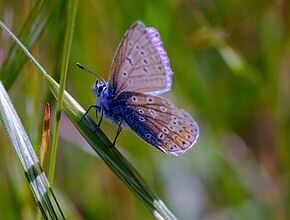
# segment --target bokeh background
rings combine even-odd
[[[129,130],[122,131],[117,146],[142,175],[152,190],[162,198],[179,219],[274,219],[281,220],[290,218],[289,162],[290,150],[290,14],[290,3],[286,0],[267,1],[251,0],[240,1],[222,0],[213,1],[205,0],[152,0],[140,1],[88,0],[80,1],[72,46],[66,89],[85,109],[94,103],[95,99],[91,91],[95,78],[91,75],[75,67],[75,63],[80,62],[107,79],[111,62],[115,51],[125,32],[136,20],[141,20],[148,26],[153,26],[158,29],[171,62],[174,83],[172,91],[165,95],[178,106],[189,112],[200,126],[200,137],[196,145],[185,155],[177,158],[163,154],[140,139]],[[55,182],[54,186],[68,219],[153,219],[152,215],[142,204],[89,148],[63,113],[57,158]],[[3,129],[0,125],[0,219],[35,219],[37,208],[24,175]],[[30,62],[26,62],[18,76],[9,87],[9,93],[20,117],[36,149],[40,144],[43,112],[47,101],[54,108],[55,102],[48,90],[47,85]],[[62,0],[53,0],[42,3],[48,5],[46,12],[53,10],[40,37],[31,48],[32,53],[51,75],[58,80],[60,69],[60,59],[64,38],[67,2]],[[0,17],[18,36],[38,1],[1,0],[0,5]],[[4,63],[12,41],[5,33],[0,31],[0,67]],[[112,139],[118,128],[106,120],[102,125],[103,131]]]

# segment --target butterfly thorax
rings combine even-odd
[[[97,85],[96,83],[93,89],[94,93],[97,98],[96,105],[96,109],[100,114],[102,110],[104,115],[104,116],[112,121],[117,124],[119,124],[120,120],[124,117],[123,116],[120,110],[120,103],[115,98],[112,94],[112,89],[108,86],[107,82],[106,84],[102,83],[98,83]]]

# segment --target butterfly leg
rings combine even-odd
[[[81,120],[88,114],[92,107],[93,108],[97,108],[97,106],[95,105],[91,105],[86,111],[85,113],[78,122],[79,124]],[[97,116],[97,113],[96,114]]]
[[[117,139],[117,138],[122,130],[122,124],[123,120],[122,118],[118,126],[118,131],[117,129],[116,135],[114,139],[113,143],[114,147]]]
[[[97,126],[100,127],[103,117],[103,109],[102,107],[100,114],[100,118],[98,122]],[[97,111],[96,114],[97,116]]]

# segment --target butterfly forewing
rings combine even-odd
[[[111,69],[109,80],[109,84],[113,90],[113,94],[118,94],[124,91],[130,91],[151,94],[160,94],[169,91],[172,85],[172,75],[173,75],[167,55],[163,47],[158,31],[153,28],[145,28],[144,24],[140,22],[136,22],[126,33],[115,55]]]
[[[197,140],[199,133],[198,127],[196,123],[188,113],[176,107],[167,99],[162,97],[138,93],[132,92],[125,92],[120,96],[126,97],[126,103],[123,110],[124,114],[124,118],[129,127],[142,138],[162,151],[171,154],[178,156],[187,151]]]

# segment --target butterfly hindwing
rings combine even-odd
[[[127,32],[119,46],[114,58],[110,71],[109,82],[110,87],[114,89],[113,94],[118,94],[124,91],[130,91],[151,94],[159,94],[164,93],[170,90],[172,85],[172,72],[169,61],[158,32],[155,28],[145,28],[144,24],[140,22],[136,22]]]
[[[174,106],[168,99],[158,96],[132,92],[124,92],[119,96],[124,98],[122,109],[125,121],[131,129],[143,139],[164,152],[178,156],[187,151],[197,140],[199,133],[198,126],[188,113]]]

